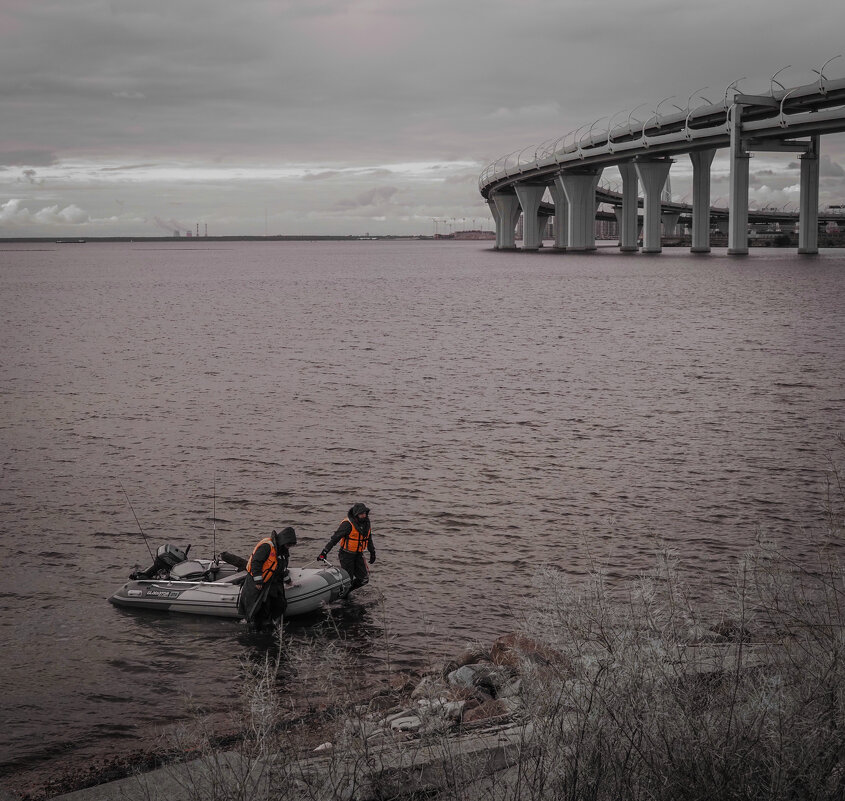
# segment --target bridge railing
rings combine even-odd
[[[845,113],[845,79],[831,80],[824,75],[824,68],[838,56],[827,61],[817,72],[819,80],[787,88],[771,76],[769,95],[757,96],[741,95],[738,86],[742,79],[733,82],[725,89],[722,101],[715,103],[699,94],[706,86],[690,94],[685,108],[675,105],[673,111],[661,114],[660,106],[672,98],[661,100],[644,123],[633,115],[647,104],[639,104],[629,112],[626,122],[614,126],[614,121],[622,112],[598,119],[555,138],[511,152],[488,165],[479,175],[479,190],[485,197],[495,185],[511,183],[519,177],[574,165],[587,160],[609,164],[618,163],[657,148],[683,147],[700,140],[710,140],[717,146],[725,146],[730,132],[732,113],[737,97],[752,98],[743,119],[743,131],[763,133],[777,128],[791,132],[805,128],[842,130]],[[691,102],[696,95],[706,102],[695,106]]]

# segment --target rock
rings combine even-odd
[[[421,728],[423,724],[421,718],[416,715],[410,715],[396,718],[390,723],[391,728],[397,731],[403,732],[410,731],[415,731]]]
[[[447,678],[450,684],[465,687],[473,687],[481,690],[491,697],[497,697],[499,689],[510,683],[514,674],[510,667],[500,667],[488,662],[463,666],[449,674]]]
[[[364,739],[368,739],[383,729],[381,721],[363,720],[357,719],[347,720],[344,728],[347,734]]]
[[[498,689],[496,697],[502,699],[520,696],[522,689],[522,678],[514,678],[509,681]]]
[[[475,686],[476,670],[473,665],[465,665],[454,670],[447,675],[447,680],[450,684],[470,688]]]
[[[523,708],[522,700],[517,696],[511,696],[498,699],[505,709],[505,713],[511,715]]]
[[[397,720],[414,715],[416,713],[412,710],[408,709],[402,709],[402,710],[391,714],[387,716],[383,719],[383,724],[392,726],[393,721]]]
[[[568,660],[559,652],[522,634],[512,633],[498,638],[491,647],[491,661],[497,665],[518,668],[523,659],[538,665],[560,665],[567,664]]]
[[[372,713],[375,712],[384,712],[397,707],[397,697],[391,694],[392,695],[384,695],[376,696],[370,700],[367,710]]]
[[[475,708],[464,712],[463,719],[464,724],[500,717],[508,714],[508,709],[502,701],[492,699]]]
[[[474,687],[468,687],[451,686],[448,690],[446,697],[452,701],[460,701],[464,702],[465,708],[473,708],[491,699],[489,694],[478,688]]]
[[[448,721],[455,722],[460,721],[464,707],[466,706],[466,701],[450,701],[444,698],[432,699],[420,699],[418,705],[423,714],[431,715],[441,717]]]

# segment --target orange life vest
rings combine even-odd
[[[261,567],[262,577],[265,582],[269,581],[274,574],[278,564],[277,552],[275,546],[271,537],[266,537],[257,543],[249,560],[246,568],[248,572],[252,573],[252,561],[256,550],[264,544],[270,545],[270,552],[268,556]]]
[[[371,533],[371,529],[365,534],[360,533],[352,520],[345,518],[345,520],[351,524],[351,532],[343,538],[340,543],[340,547],[344,550],[356,553],[361,553],[367,549]]]

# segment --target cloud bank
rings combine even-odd
[[[806,0],[799,9],[784,0],[682,4],[668,0],[569,2],[488,0],[481,9],[474,0],[322,0],[314,3],[255,0],[226,5],[193,0],[83,2],[11,0],[0,7],[0,90],[4,111],[0,140],[0,206],[16,201],[19,210],[0,220],[0,237],[15,232],[51,235],[51,226],[72,225],[88,228],[90,234],[158,234],[156,219],[208,224],[210,234],[308,233],[417,233],[431,231],[431,219],[490,219],[475,186],[479,172],[497,157],[642,104],[647,111],[665,98],[683,107],[691,95],[718,98],[730,82],[744,75],[743,90],[769,92],[772,74],[788,85],[811,82],[824,61],[842,51],[845,8],[817,0]],[[822,203],[842,202],[845,188],[845,137],[825,136]],[[787,163],[767,158],[752,166],[777,173],[766,185],[777,195],[791,182]],[[685,193],[691,171],[680,159],[673,169],[673,190]],[[845,77],[845,59],[837,59],[825,69],[831,78]]]

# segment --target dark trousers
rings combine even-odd
[[[352,581],[351,587],[350,591],[368,583],[369,579],[369,571],[363,553],[357,553],[339,549],[339,560],[341,568],[345,570],[349,575]]]

